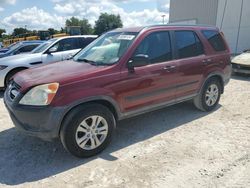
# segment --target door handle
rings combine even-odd
[[[212,62],[212,59],[205,59],[201,61],[203,62],[202,63],[205,65],[207,65]]]
[[[167,66],[163,68],[165,70],[169,72],[173,71],[173,70],[177,67],[173,65],[171,66]]]

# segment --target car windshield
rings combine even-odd
[[[117,63],[119,60],[127,50],[130,45],[131,45],[138,33],[126,32],[112,32],[105,34],[78,53],[73,59],[78,62],[82,62],[89,63],[96,65],[111,65]]]
[[[31,53],[40,53],[47,49],[50,45],[56,41],[58,39],[52,39],[46,42],[41,44],[32,51]]]
[[[9,46],[9,52],[12,51],[13,51],[19,48],[22,44],[21,42],[17,42],[16,44],[11,46],[10,48]]]
[[[14,44],[10,44],[7,48],[9,48],[9,49],[16,45],[17,44],[19,43],[12,43]]]

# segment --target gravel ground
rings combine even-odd
[[[21,187],[107,187],[141,187],[215,187],[250,187],[250,78],[244,77],[234,77],[226,88],[218,109],[211,113],[198,112],[190,102],[180,104],[161,110],[120,122],[112,143],[101,155],[86,159],[78,159],[65,152],[59,141],[47,142],[18,133],[15,129],[4,106],[1,92],[0,97],[0,187],[16,186]]]

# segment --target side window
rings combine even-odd
[[[226,49],[225,43],[224,42],[219,32],[218,31],[210,30],[203,30],[202,32],[203,34],[209,42],[216,52],[217,51],[225,51]]]
[[[30,45],[24,46],[19,49],[15,52],[15,54],[29,52],[31,51],[39,45],[37,44],[33,44],[35,45]]]
[[[149,35],[141,42],[137,48],[134,54],[134,56],[141,54],[148,55],[149,59],[150,59],[151,63],[156,63],[163,62],[167,61],[172,60],[172,52],[171,47],[170,36],[168,31],[163,31],[165,32],[156,32]]]
[[[198,56],[204,54],[204,51],[203,46],[200,40],[196,34],[192,31],[175,31],[175,35],[177,48],[179,56],[179,58],[185,58]]]
[[[78,49],[78,47],[77,43],[76,38],[70,38],[66,39],[63,39],[54,45],[52,48],[55,48],[57,52],[66,51],[76,49]]]
[[[79,44],[79,48],[84,48],[93,41],[95,40],[95,38],[91,38],[90,37],[86,38],[79,38],[78,40]]]

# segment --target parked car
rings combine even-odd
[[[0,53],[5,53],[13,46],[19,43],[17,42],[18,43],[13,43],[7,47],[6,48],[2,48],[0,49]]]
[[[237,73],[250,74],[250,50],[249,50],[244,53],[233,58],[232,61],[232,67],[233,73]]]
[[[82,36],[72,36],[64,37],[56,39],[52,39],[46,42],[39,46],[30,53],[28,54],[22,54],[9,57],[1,58],[0,61],[0,88],[4,88],[8,85],[9,81],[16,73],[25,69],[39,65],[62,61],[66,59],[75,54],[90,43],[98,37],[94,35],[84,35]]]
[[[19,42],[15,45],[11,47],[10,48],[7,52],[3,53],[0,53],[0,58],[11,56],[19,54],[31,52],[33,50],[41,44],[45,42],[43,41],[21,41],[23,42]]]
[[[223,37],[217,28],[201,26],[157,26],[123,29],[119,29],[106,33],[77,54],[71,60],[51,64],[24,71],[16,75],[4,95],[4,100],[10,115],[16,127],[27,134],[46,139],[60,138],[63,145],[69,152],[78,157],[89,157],[102,151],[109,143],[113,134],[117,121],[188,100],[193,100],[196,107],[203,111],[211,111],[215,109],[224,91],[224,86],[229,82],[231,72],[230,51]]]

